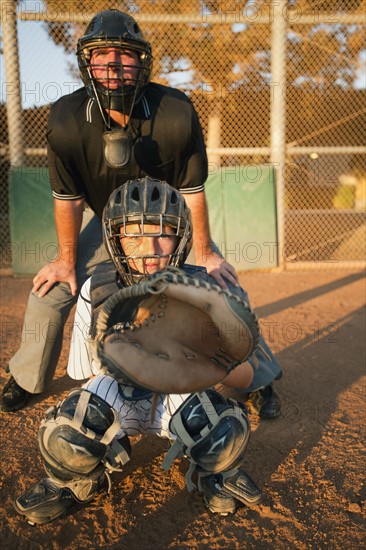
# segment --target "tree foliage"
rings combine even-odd
[[[86,25],[89,16],[103,9],[115,7],[133,15],[137,19],[149,15],[181,16],[182,22],[154,22],[145,21],[141,23],[145,35],[152,44],[154,55],[154,78],[162,82],[170,82],[174,77],[180,86],[193,89],[201,86],[207,93],[223,95],[240,87],[255,89],[269,84],[271,55],[270,47],[271,24],[254,23],[258,15],[271,19],[273,6],[266,0],[134,0],[103,2],[99,0],[71,0],[56,2],[48,0],[45,2],[49,16],[55,11],[69,14],[70,23],[48,22],[48,30],[53,40],[67,51],[74,51],[76,42]],[[285,15],[289,21],[287,49],[287,78],[290,85],[306,88],[316,87],[351,86],[357,77],[360,61],[360,53],[365,47],[365,30],[357,25],[338,25],[336,15],[342,13],[363,13],[366,0],[289,0]],[[314,25],[296,24],[296,15],[314,14]],[[329,24],[317,23],[317,15],[329,13]],[[75,14],[82,14],[84,22],[76,22]]]

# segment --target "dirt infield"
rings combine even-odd
[[[90,505],[45,526],[33,527],[13,511],[12,502],[14,497],[44,475],[35,436],[44,411],[67,393],[76,384],[65,376],[65,368],[70,338],[70,323],[66,331],[64,348],[53,386],[47,394],[35,398],[27,408],[12,415],[0,415],[1,431],[1,524],[0,547],[4,549],[124,549],[128,550],[199,549],[359,549],[365,547],[366,534],[365,509],[365,404],[365,281],[362,272],[348,271],[261,273],[242,273],[241,280],[260,319],[263,333],[283,365],[284,377],[275,385],[282,400],[282,415],[278,420],[262,422],[251,414],[253,431],[245,459],[245,467],[263,489],[263,503],[251,509],[243,507],[234,516],[223,518],[215,516],[206,510],[200,495],[186,491],[184,475],[188,465],[176,461],[169,473],[160,468],[168,443],[153,437],[135,438],[133,457],[122,474],[114,475],[113,492],[100,494]],[[31,282],[26,279],[3,277],[1,281],[1,316],[2,338],[1,365],[5,366],[20,341],[20,327]],[[1,382],[5,382],[7,375],[1,369]]]

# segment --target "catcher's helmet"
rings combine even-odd
[[[145,40],[138,24],[132,17],[116,9],[111,9],[100,12],[94,16],[87,26],[83,35],[79,40],[77,46],[77,58],[81,76],[89,96],[97,101],[100,109],[102,108],[120,111],[128,115],[132,112],[134,104],[142,97],[144,89],[150,80],[152,65],[151,45]],[[110,47],[120,48],[134,51],[138,56],[138,71],[136,79],[133,83],[129,81],[114,89],[110,89],[104,86],[94,78],[90,62],[93,49]]]
[[[132,285],[147,278],[147,273],[138,273],[131,268],[129,260],[141,260],[144,266],[147,259],[153,256],[126,253],[122,248],[120,238],[124,236],[151,236],[175,235],[177,239],[177,245],[172,253],[168,255],[168,265],[181,266],[184,262],[190,251],[192,244],[192,229],[191,214],[182,195],[166,182],[146,177],[128,181],[111,194],[103,212],[103,235],[105,244],[109,254],[117,269],[125,285]],[[128,229],[129,224],[139,224],[141,229],[140,233],[131,233]],[[145,226],[150,224],[159,226],[159,232],[145,231]],[[173,233],[164,231],[166,227],[173,229]]]

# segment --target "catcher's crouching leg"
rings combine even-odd
[[[38,441],[48,477],[33,486],[15,500],[14,506],[18,513],[24,515],[31,524],[43,524],[54,520],[76,503],[88,503],[102,487],[106,473],[117,470],[130,459],[131,449],[127,435],[116,441],[115,436],[120,428],[116,413],[105,401],[90,392],[78,389],[71,392],[64,401],[48,410],[38,433]]]
[[[189,458],[191,465],[187,475],[187,485],[190,491],[194,486],[191,479],[194,470],[198,473],[198,488],[203,494],[206,504],[211,511],[226,515],[234,512],[240,502],[250,506],[258,504],[261,499],[261,491],[247,473],[240,467],[249,438],[250,428],[245,408],[239,403],[230,399],[226,399],[213,389],[202,392],[192,394],[173,415],[169,426],[171,431],[177,438],[164,460],[164,467],[168,469],[175,457],[185,455]]]

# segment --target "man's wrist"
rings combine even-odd
[[[196,259],[203,262],[207,261],[207,257],[208,258],[215,254],[213,247],[211,242],[208,242],[204,243],[200,242],[195,248],[194,246],[194,251]]]
[[[64,244],[58,246],[58,255],[56,259],[56,261],[58,261],[71,266],[75,266],[76,260],[76,256],[77,244],[75,243],[64,243]]]

